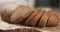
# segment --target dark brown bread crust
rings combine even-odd
[[[39,13],[31,20],[30,25],[35,26],[37,24],[39,23],[37,23],[39,19],[40,19],[44,12],[45,11],[39,10]]]
[[[59,23],[59,18],[57,14],[52,13],[50,17],[49,18],[48,22],[46,26],[48,26],[51,27],[49,26],[53,27],[58,25]]]
[[[49,12],[51,11],[45,11],[45,12],[41,18],[39,23],[38,26],[43,27],[45,27],[46,24],[48,19],[49,18],[51,13]]]
[[[30,21],[38,14],[39,10],[35,10],[32,14],[25,22],[26,25],[29,25]]]

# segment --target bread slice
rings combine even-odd
[[[32,14],[25,22],[26,25],[29,25],[30,21],[38,14],[39,10],[35,10]]]
[[[5,4],[1,9],[1,15],[2,19],[8,22],[10,21],[11,14],[20,6],[17,4]]]
[[[29,14],[32,10],[27,6],[18,6],[20,7],[16,10],[14,11],[16,12],[12,13],[11,18],[11,22],[15,23],[19,23],[17,22],[20,21],[28,16],[26,15],[29,11]]]
[[[30,25],[33,26],[34,26],[39,23],[36,22],[40,22],[38,20],[40,19],[44,12],[45,11],[43,11],[40,9],[38,14],[31,20]]]
[[[59,16],[53,12],[49,18],[49,19],[46,26],[51,27],[57,26],[59,23]]]
[[[45,27],[46,24],[48,19],[50,16],[50,11],[45,11],[45,12],[41,18],[38,24],[38,26],[43,27]]]
[[[16,20],[17,22],[17,23],[21,24],[25,24],[25,22],[27,19],[34,11],[29,11],[31,12],[26,13],[24,16],[20,17]]]

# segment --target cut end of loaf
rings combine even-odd
[[[17,18],[18,20],[19,16],[20,18],[25,15],[27,15],[25,14],[31,11],[32,11],[29,7],[25,6],[18,6],[20,7],[16,9],[18,10],[14,10],[16,11],[12,14],[11,18],[11,22],[15,22]]]

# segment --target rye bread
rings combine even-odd
[[[43,27],[45,27],[46,24],[48,19],[49,18],[51,13],[49,12],[51,11],[45,11],[38,24],[38,26]]]
[[[47,22],[46,26],[51,27],[57,26],[59,23],[59,16],[53,12],[49,18],[48,22]]]
[[[28,16],[26,15],[27,13],[33,11],[27,6],[18,6],[20,7],[16,10],[14,11],[16,12],[12,13],[11,18],[11,22],[16,23],[17,23]]]
[[[34,25],[38,24],[39,21],[38,21],[41,17],[43,14],[45,12],[40,9],[38,14],[31,20],[30,25],[32,26],[36,26]]]
[[[19,5],[17,4],[5,4],[1,9],[1,16],[3,20],[9,22],[11,17],[11,14],[17,9]]]
[[[31,20],[38,14],[39,10],[35,9],[37,10],[34,10],[34,11],[31,15],[25,22],[26,25],[29,25]]]

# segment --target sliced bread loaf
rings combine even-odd
[[[34,25],[38,24],[39,21],[38,21],[41,17],[43,15],[44,11],[43,12],[40,8],[39,11],[39,13],[31,20],[30,25],[32,26],[36,26]]]

